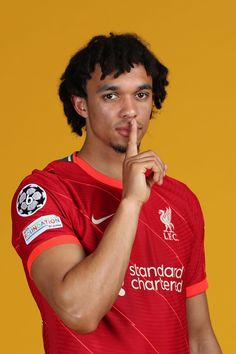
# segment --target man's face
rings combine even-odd
[[[152,111],[153,98],[152,93],[152,77],[147,75],[145,68],[141,65],[135,65],[133,69],[128,73],[126,72],[122,74],[117,78],[113,78],[113,74],[106,76],[104,80],[100,80],[102,72],[98,64],[90,79],[87,83],[87,99],[85,103],[87,112],[86,125],[88,141],[93,141],[97,148],[108,146],[119,153],[125,153],[127,148],[128,139],[130,132],[130,120],[136,119],[138,127],[138,146],[148,127],[150,118]]]

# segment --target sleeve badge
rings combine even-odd
[[[25,217],[29,216],[33,214],[43,207],[45,205],[47,198],[46,192],[43,188],[36,184],[28,184],[20,191],[18,196],[17,199],[16,206],[17,212],[20,216]]]

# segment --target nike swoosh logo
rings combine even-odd
[[[97,225],[101,223],[107,219],[113,216],[114,214],[115,213],[112,214],[99,219],[95,219],[93,215],[92,216],[92,220],[91,218],[93,224]]]

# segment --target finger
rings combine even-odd
[[[162,185],[163,184],[164,172],[162,168],[160,166],[158,162],[154,159],[150,159],[146,157],[147,158],[139,159],[135,160],[137,161],[132,161],[134,162],[133,167],[145,174],[146,180],[149,182],[156,183],[160,185]]]
[[[153,171],[153,177],[154,183],[155,181],[158,185],[162,185],[163,183],[163,179],[165,175],[165,171],[164,166],[163,164],[160,164],[159,160],[157,160],[154,166]]]
[[[160,164],[158,160],[154,160],[153,163],[152,167],[147,169],[146,173],[145,173],[147,181],[150,182],[154,183],[154,182],[158,184],[158,185],[162,185],[163,183],[164,173],[165,173],[163,169],[161,164]]]
[[[165,177],[168,167],[165,163],[164,168],[164,175]]]
[[[167,167],[158,155],[154,152],[150,150],[148,151],[144,151],[146,152],[139,153],[139,157],[141,158],[146,157],[154,157],[158,162],[163,170],[164,172],[164,169],[166,173]]]
[[[138,163],[154,161],[152,162],[155,164],[156,172],[160,171],[159,172],[160,178],[165,176],[166,172],[166,170],[165,166],[161,160],[157,158],[155,154],[154,154],[151,156],[147,156],[139,157],[142,155],[140,154],[132,158],[132,163]],[[155,170],[148,168],[147,168],[145,172],[146,177],[150,175]],[[156,177],[157,179],[157,176]]]
[[[137,141],[137,129],[138,131],[137,123],[135,119],[133,119],[130,123],[130,131],[128,143],[126,154],[126,158],[128,158],[134,156],[138,154]]]

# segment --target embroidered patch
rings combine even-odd
[[[25,217],[29,216],[33,214],[38,210],[42,208],[45,204],[47,199],[47,197],[46,193],[43,188],[36,184],[28,184],[21,190],[19,194],[17,199],[16,206],[17,212],[20,216]]]
[[[25,228],[22,233],[25,241],[27,245],[46,230],[54,228],[61,228],[63,225],[59,216],[53,215],[47,215],[37,219]]]
[[[179,241],[179,238],[178,240],[177,235],[174,230],[175,228],[174,224],[172,222],[172,211],[170,207],[166,207],[166,210],[161,210],[160,208],[159,213],[161,222],[165,225],[165,230],[163,230],[163,235],[165,240],[174,241]]]

